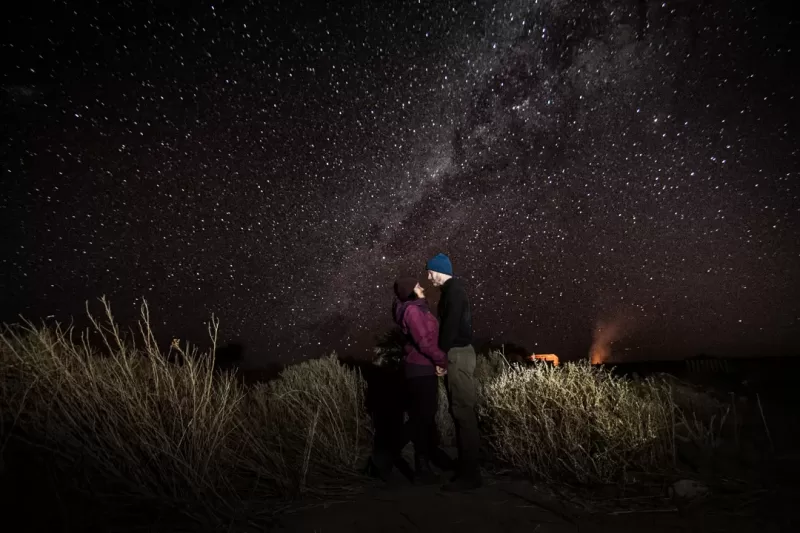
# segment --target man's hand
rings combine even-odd
[[[437,366],[435,367],[436,373],[436,374],[438,377],[442,377],[446,375],[448,370],[442,367]]]

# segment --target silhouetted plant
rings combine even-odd
[[[402,363],[403,353],[403,347],[406,341],[406,335],[398,328],[393,328],[381,336],[378,337],[373,352],[375,356],[374,363],[379,366],[398,366]]]

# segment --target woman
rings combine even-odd
[[[409,417],[408,426],[415,453],[415,478],[422,483],[437,482],[437,476],[431,471],[430,464],[431,457],[436,451],[436,429],[435,418],[438,407],[438,377],[446,372],[447,364],[446,354],[438,348],[438,322],[430,311],[424,296],[424,290],[414,277],[400,277],[394,284],[396,299],[393,305],[393,317],[405,336],[403,364],[408,393],[409,407],[408,411]]]

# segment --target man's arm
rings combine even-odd
[[[452,348],[458,332],[459,325],[467,304],[466,293],[462,290],[457,290],[459,287],[453,287],[447,294],[447,300],[445,303],[443,316],[439,316],[441,321],[439,336],[439,346],[446,354]]]
[[[436,342],[437,334],[434,320],[427,321],[423,315],[424,311],[412,306],[408,308],[404,320],[411,335],[416,345],[422,354],[433,362],[437,366],[443,368],[447,368],[447,361],[446,354],[440,350]]]

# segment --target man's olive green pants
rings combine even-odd
[[[474,374],[476,366],[476,354],[474,348],[470,345],[463,347],[454,347],[447,352],[448,368],[446,383],[451,414],[454,421],[459,457],[459,474],[466,477],[479,475],[479,468],[478,464],[480,441],[476,411],[477,396],[476,385]]]

